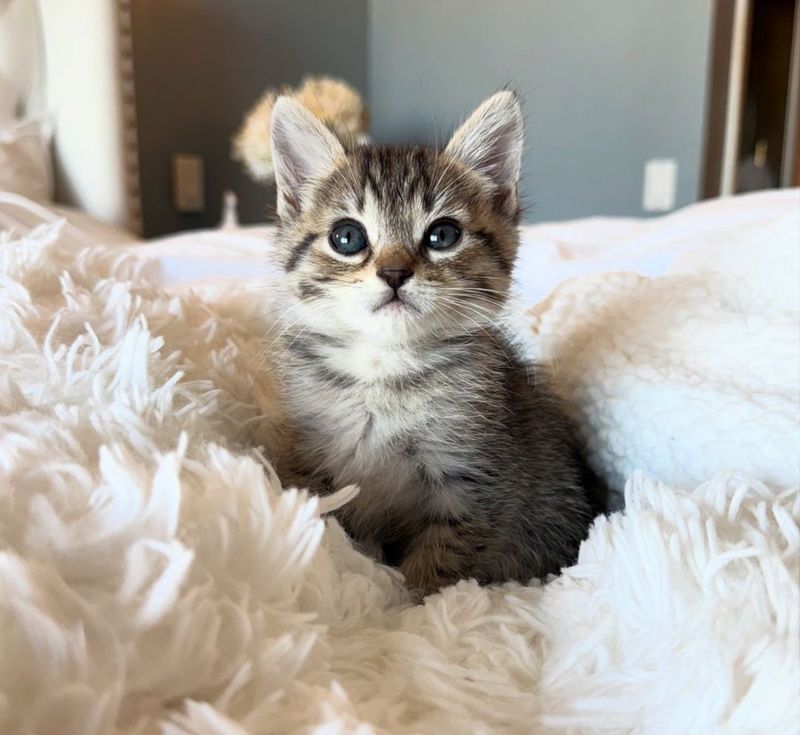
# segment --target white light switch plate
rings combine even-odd
[[[643,200],[642,205],[645,211],[658,212],[669,211],[675,207],[678,165],[676,159],[652,159],[645,162],[644,175]]]
[[[173,205],[176,211],[184,213],[199,213],[205,210],[204,164],[202,156],[189,154],[175,154],[172,158],[172,175]]]

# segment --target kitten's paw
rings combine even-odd
[[[450,526],[430,526],[419,535],[409,552],[399,567],[412,594],[418,593],[423,597],[436,592],[443,588],[453,584],[465,576],[465,564],[467,559],[463,542]]]

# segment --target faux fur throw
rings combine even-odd
[[[606,477],[625,486],[626,511],[597,521],[576,565],[549,583],[483,589],[468,580],[412,606],[398,575],[358,554],[337,525],[319,515],[351,491],[321,502],[281,483],[252,447],[270,427],[269,372],[261,368],[263,343],[256,287],[213,305],[192,294],[171,295],[149,285],[145,266],[113,249],[75,250],[60,243],[59,226],[42,227],[25,238],[0,244],[0,732],[51,735],[176,735],[597,732],[698,733],[796,733],[800,645],[798,445],[798,223],[796,217],[709,246],[672,276],[652,281],[629,275],[608,275],[569,282],[531,318],[542,355],[551,361],[586,422],[594,458]]]

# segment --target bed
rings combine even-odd
[[[69,209],[51,210],[6,193],[0,195],[0,585],[2,636],[0,729],[4,732],[270,733],[793,732],[797,727],[800,521],[798,400],[800,297],[800,191],[778,191],[699,204],[668,216],[649,220],[602,218],[525,227],[517,274],[518,326],[576,408],[597,470],[625,497],[625,510],[597,520],[575,564],[549,583],[482,588],[466,580],[414,606],[398,574],[360,555],[326,512],[348,500],[348,487],[322,501],[282,485],[256,445],[268,445],[273,405],[264,354],[264,297],[277,274],[269,259],[271,227],[205,231],[145,243]]]
[[[90,178],[57,202],[37,200],[9,187],[0,192],[0,656],[0,733],[173,735],[453,733],[795,733],[799,723],[800,660],[800,190],[784,190],[704,202],[655,219],[595,218],[522,227],[511,318],[536,359],[549,366],[584,429],[593,465],[624,501],[624,510],[597,519],[575,565],[548,581],[481,588],[467,579],[415,605],[398,573],[358,553],[328,512],[353,496],[347,487],[322,500],[281,484],[265,455],[278,414],[264,338],[271,318],[266,297],[278,273],[269,255],[275,231],[269,226],[207,230],[145,242],[137,238],[124,159],[115,145],[103,173],[115,180],[111,197],[95,199]],[[116,40],[120,5],[85,3],[85,11]],[[122,141],[126,124],[117,116],[106,140]],[[110,76],[111,106],[122,97],[119,77]]]

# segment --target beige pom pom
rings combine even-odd
[[[270,138],[270,124],[273,105],[279,95],[290,95],[294,97],[336,134],[346,149],[350,149],[365,135],[367,126],[367,112],[358,92],[342,81],[326,77],[308,77],[297,89],[285,88],[268,90],[257,102],[247,115],[242,126],[234,138],[233,157],[244,164],[250,175],[257,181],[271,181],[274,176]]]

